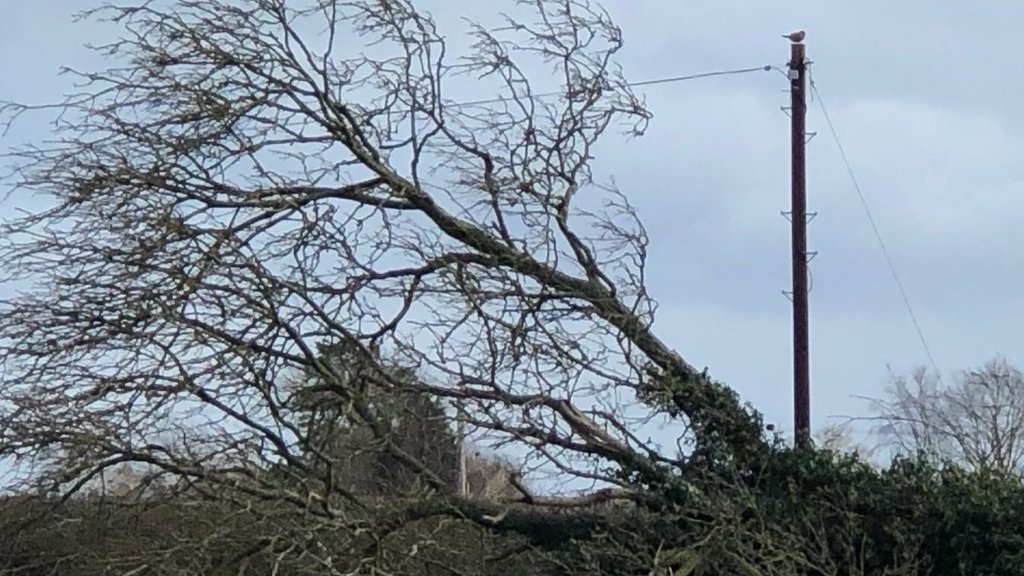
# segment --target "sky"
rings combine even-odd
[[[991,1],[748,1],[607,0],[604,4],[622,28],[627,44],[620,61],[628,78],[636,80],[786,63],[790,47],[780,35],[804,28],[814,77],[940,370],[949,375],[1000,354],[1021,365],[1018,330],[1024,323],[1024,259],[1016,249],[1024,240],[1024,119],[1018,105],[1024,98],[1024,79],[1018,74],[1019,22],[1024,21],[1024,3]],[[788,102],[786,79],[775,71],[642,88],[655,118],[645,137],[630,142],[611,134],[596,162],[597,173],[614,178],[639,210],[650,236],[649,288],[660,304],[655,331],[691,363],[708,369],[785,430],[791,421],[791,308],[783,293],[790,281],[788,224],[781,214],[789,203],[789,120],[779,109]],[[819,109],[812,101],[807,128],[820,133],[808,143],[808,208],[819,213],[809,228],[809,249],[819,252],[812,264],[811,325],[812,417],[815,427],[868,413],[862,396],[881,396],[890,368],[902,373],[929,361]],[[71,22],[73,12],[89,5],[81,0],[7,1],[0,24],[0,100],[51,101],[68,88],[69,78],[56,75],[60,65],[87,67],[98,62],[82,45],[110,40],[109,29]],[[487,18],[509,1],[432,0],[427,2],[442,25],[464,15]],[[21,125],[0,141],[1,148],[44,136],[43,126]],[[26,207],[0,203],[0,215]]]

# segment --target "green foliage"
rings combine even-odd
[[[694,469],[687,478],[695,495],[674,509],[633,508],[594,533],[593,539],[580,543],[570,554],[573,574],[646,574],[653,566],[691,575],[749,574],[755,575],[868,574],[955,576],[966,574],[1015,575],[1024,573],[1024,487],[1018,479],[993,472],[970,472],[950,465],[941,466],[919,458],[894,460],[888,468],[878,469],[853,456],[822,451],[775,448],[758,467],[726,478]]]
[[[740,516],[755,543],[759,534],[773,533],[771,540],[791,541],[800,547],[788,553],[789,574],[930,574],[934,576],[969,574],[1024,574],[1022,530],[1024,526],[1024,488],[1018,479],[991,472],[968,472],[954,466],[940,466],[920,458],[894,460],[887,469],[878,470],[854,456],[808,450],[776,450],[742,488],[730,485],[715,501],[748,501],[750,507]],[[760,550],[748,550],[750,558],[764,558]]]
[[[730,456],[727,461],[730,465],[744,467],[751,461],[763,456],[763,422],[761,414],[749,406],[742,405],[736,392],[725,384],[711,379],[706,370],[698,375],[682,371],[670,373],[651,368],[649,372],[649,382],[639,393],[640,399],[649,405],[675,418],[686,418],[700,451],[692,456],[710,465],[722,462],[723,457]]]

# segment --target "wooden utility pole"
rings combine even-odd
[[[469,496],[466,444],[465,423],[463,407],[461,400],[456,402],[458,449],[458,494],[463,497]]]
[[[809,368],[808,269],[805,158],[806,134],[806,57],[802,31],[791,36],[791,56],[788,75],[790,82],[791,101],[792,177],[791,201],[792,251],[793,352],[794,368],[794,426],[796,443],[801,446],[808,445],[810,438],[810,373]]]

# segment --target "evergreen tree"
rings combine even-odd
[[[320,369],[307,371],[291,392],[291,399],[306,438],[301,452],[320,473],[327,472],[339,486],[365,494],[391,496],[414,493],[422,484],[423,471],[409,468],[398,452],[407,454],[428,468],[427,472],[454,486],[458,479],[458,439],[450,429],[448,416],[439,402],[418,389],[415,370],[392,363],[374,361],[361,357],[360,352],[342,343],[320,346]]]

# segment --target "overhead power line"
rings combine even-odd
[[[891,275],[898,289],[905,307],[929,362],[938,379],[942,376],[910,300],[887,246],[881,234],[876,221],[847,155],[831,117],[814,81],[811,79],[811,91],[820,108],[844,165],[853,187],[858,196],[886,262]]]
[[[719,76],[726,76],[746,74],[763,71],[770,71],[778,67],[771,65],[714,71],[686,75],[665,77],[626,83],[628,87],[639,87],[682,82]],[[500,97],[494,98],[452,103],[447,106],[457,107],[472,106],[510,101],[515,101],[516,97]],[[522,97],[533,98],[545,98],[559,96],[563,96],[565,92],[548,92],[536,94],[526,95]]]

